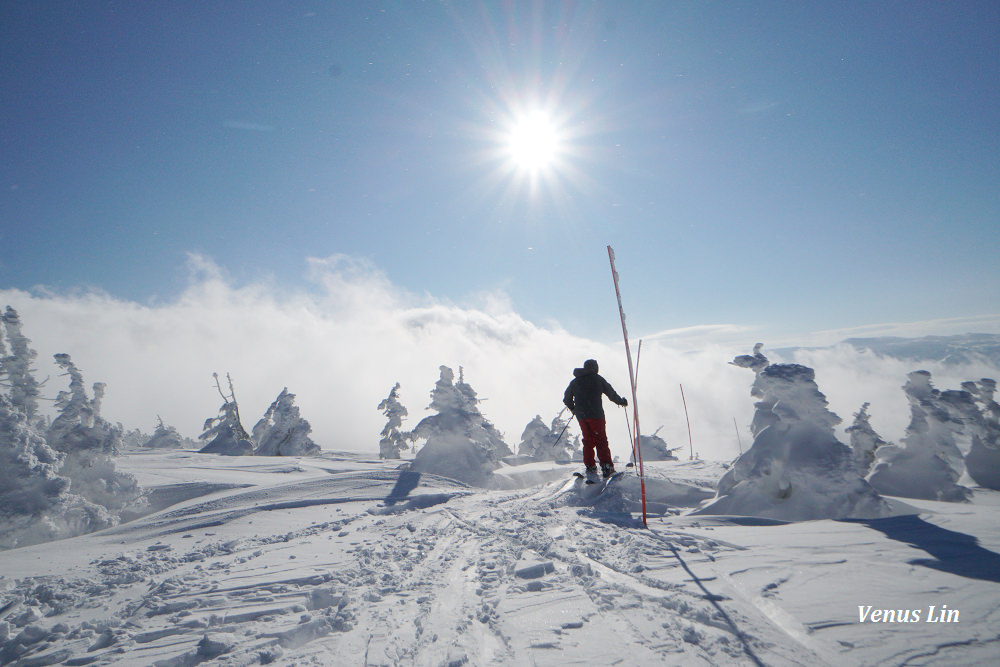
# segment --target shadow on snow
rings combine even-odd
[[[412,491],[419,485],[422,473],[413,471],[401,471],[392,490],[386,498],[384,502],[385,506],[391,506],[399,502],[407,499]]]
[[[977,537],[943,528],[913,515],[907,515],[873,520],[844,520],[853,523],[859,523],[883,533],[889,538],[909,545],[914,548],[922,550],[934,558],[919,558],[907,561],[911,564],[919,565],[968,578],[1000,583],[1000,555],[980,546]]]

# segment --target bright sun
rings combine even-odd
[[[519,169],[531,172],[536,172],[551,166],[559,156],[561,149],[561,143],[558,129],[546,112],[537,110],[518,118],[512,126],[508,137],[507,146],[510,158]]]

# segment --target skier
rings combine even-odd
[[[597,467],[595,457],[600,461],[603,477],[608,478],[615,473],[606,432],[606,421],[603,406],[602,395],[607,395],[610,400],[621,406],[627,406],[627,400],[617,394],[610,384],[598,373],[599,368],[596,360],[590,359],[584,362],[583,367],[574,369],[574,378],[565,390],[563,402],[577,418],[582,432],[584,461],[588,480],[597,481]]]

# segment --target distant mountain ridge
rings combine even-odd
[[[910,361],[936,361],[949,365],[956,365],[972,363],[986,363],[1000,367],[1000,334],[962,334],[947,336],[930,336],[915,338],[891,337],[857,338],[846,339],[843,343],[850,345],[860,350],[867,349],[879,355]]]
[[[972,333],[959,335],[912,337],[891,337],[849,338],[839,343],[851,346],[858,350],[868,350],[880,356],[912,362],[939,362],[949,366],[956,366],[975,363],[986,364],[1000,369],[1000,334],[983,334]],[[797,351],[827,349],[818,347],[785,347],[772,350],[773,354],[782,359],[792,359]]]

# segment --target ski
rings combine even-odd
[[[604,479],[603,482],[605,488],[613,482],[617,480],[627,473],[624,471],[619,471],[614,473],[609,477]]]
[[[585,474],[578,472],[573,472],[573,477],[584,480],[587,485],[591,485],[600,484],[605,486],[612,481],[624,475],[626,471],[619,471],[606,478],[602,478],[597,480],[588,480]]]

